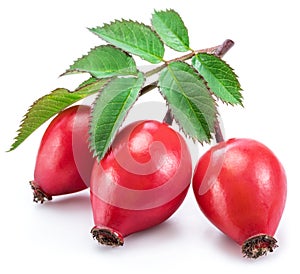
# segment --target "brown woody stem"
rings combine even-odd
[[[170,109],[168,109],[165,116],[163,120],[163,122],[171,126],[173,121],[173,119]]]
[[[159,72],[164,69],[167,65],[173,62],[180,61],[185,61],[190,59],[196,55],[200,53],[207,53],[214,54],[219,57],[222,58],[234,44],[233,40],[227,39],[220,45],[204,49],[196,50],[182,56],[166,61],[161,65],[153,69],[148,71],[145,73],[145,77],[149,77]],[[142,89],[141,94],[142,95],[153,89],[157,86],[157,81],[146,86]]]
[[[224,140],[224,139],[220,125],[218,118],[217,120],[216,118],[214,127],[215,133],[215,138],[217,143],[223,142]]]
[[[228,39],[224,41],[222,45],[218,46],[214,52],[215,55],[221,58],[234,46],[234,42],[232,40]]]
[[[221,58],[233,47],[234,43],[232,40],[228,39],[224,41],[223,44],[216,48],[216,49],[214,52],[214,53],[217,57]],[[224,139],[220,125],[218,119],[216,119],[214,128],[215,132],[215,138],[217,143],[223,142],[224,140]]]

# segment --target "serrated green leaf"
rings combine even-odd
[[[189,50],[189,40],[188,31],[183,22],[179,14],[171,9],[172,10],[160,11],[156,11],[152,16],[152,24],[155,30],[159,35],[165,44],[171,48],[177,51],[184,52]]]
[[[165,98],[170,109],[175,119],[185,133],[193,139],[197,140],[201,143],[210,141],[211,135],[214,131],[214,125],[217,113],[215,102],[211,96],[206,86],[204,81],[192,67],[186,63],[182,62],[173,62],[166,67],[161,73],[159,79],[159,88],[162,94]]]
[[[17,136],[9,151],[14,150],[38,128],[44,123],[56,114],[71,105],[82,99],[99,91],[109,80],[107,79],[101,79],[87,85],[82,86],[74,92],[70,92],[69,90],[62,88],[55,89],[51,93],[46,95],[35,101],[31,107],[30,107],[20,125]]]
[[[109,148],[118,130],[122,124],[128,112],[138,98],[139,94],[144,82],[144,77],[142,73],[139,73],[137,78],[132,77],[122,78],[114,78],[104,87],[95,101],[92,112],[92,118],[90,128],[90,147],[94,152],[94,156],[97,156],[98,160],[101,160],[104,156]]]
[[[100,80],[94,77],[91,77],[81,83],[78,87],[77,89],[81,89],[80,88],[94,83]]]
[[[66,74],[82,72],[86,72],[97,78],[105,78],[114,76],[127,75],[136,75],[137,73],[136,65],[134,59],[129,55],[121,50],[110,45],[103,45],[97,47],[93,49],[86,55],[75,61],[73,65],[67,70]]]
[[[231,104],[238,104],[242,105],[242,97],[240,84],[235,74],[230,66],[226,62],[222,60],[218,57],[212,54],[200,53],[192,58],[192,64],[197,70],[204,78],[207,82],[208,86],[215,95],[224,102]]]
[[[96,27],[89,30],[104,40],[122,49],[127,52],[134,54],[152,63],[156,64],[163,61],[164,49],[163,43],[161,41],[158,36],[150,27],[138,22],[122,20],[123,21],[115,21],[110,24],[106,24],[102,27]]]

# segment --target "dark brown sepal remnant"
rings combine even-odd
[[[98,242],[103,245],[115,247],[119,246],[123,246],[124,242],[123,237],[118,233],[110,229],[106,228],[100,228],[96,226],[91,230],[93,236]]]
[[[34,181],[29,181],[30,185],[33,191],[33,200],[34,202],[43,204],[45,200],[52,200],[52,196],[48,195],[41,190],[36,184]]]
[[[244,257],[252,258],[256,259],[260,257],[260,256],[267,255],[268,252],[273,252],[276,247],[278,247],[277,242],[277,240],[271,236],[265,234],[261,234],[261,235],[254,236],[246,240],[242,246],[242,252],[244,255]]]

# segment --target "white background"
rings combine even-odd
[[[0,201],[1,219],[0,246],[1,254],[0,273],[30,272],[57,273],[69,272],[100,273],[149,273],[189,269],[196,273],[208,270],[212,273],[232,271],[241,271],[245,273],[282,273],[287,267],[296,265],[298,259],[299,201],[299,90],[299,16],[298,1],[234,1],[230,0],[200,1],[113,1],[71,1],[57,0],[47,1],[2,1],[0,5],[0,31],[1,123],[0,153],[1,169],[1,197]],[[229,37],[237,43],[224,58],[238,74],[243,90],[244,107],[219,106],[227,137],[248,137],[261,141],[273,150],[285,167],[288,179],[288,199],[282,220],[276,234],[280,247],[272,254],[257,260],[250,260],[242,257],[239,246],[223,235],[208,222],[198,208],[191,191],[178,211],[166,222],[154,228],[127,237],[124,247],[111,249],[99,246],[89,233],[93,223],[88,191],[64,197],[57,197],[51,202],[41,205],[32,203],[32,195],[28,182],[32,178],[38,145],[46,126],[41,127],[16,150],[9,153],[5,152],[10,146],[21,119],[33,101],[58,87],[74,88],[80,81],[80,76],[57,77],[76,59],[93,47],[103,42],[86,28],[101,25],[115,19],[134,19],[148,24],[153,10],[173,8],[181,15],[189,31],[191,47],[197,49],[218,45]],[[199,149],[204,151],[207,147]]]

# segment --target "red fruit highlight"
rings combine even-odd
[[[123,245],[125,237],[135,232],[140,231],[158,224],[169,218],[182,203],[186,195],[191,181],[192,171],[191,157],[187,146],[182,136],[166,124],[151,120],[149,121],[139,121],[126,126],[116,137],[111,148],[99,164],[96,160],[91,177],[91,200],[95,225],[91,232],[100,244],[115,246]]]
[[[277,246],[277,242],[273,237],[279,224],[285,205],[287,190],[286,177],[284,169],[281,164],[272,151],[262,144],[254,140],[248,139],[231,139],[225,142],[222,142],[212,148],[202,156],[196,166],[193,178],[193,188],[195,196],[201,210],[212,223],[224,233],[242,246],[242,251],[245,257],[256,258],[273,251]]]
[[[30,182],[34,193],[34,201],[43,203],[46,199],[51,200],[53,196],[67,194],[77,192],[87,188],[89,185],[89,180],[94,160],[92,154],[89,150],[88,145],[88,127],[91,108],[88,106],[81,105],[71,107],[61,112],[51,121],[42,138],[38,152],[36,162],[34,174],[34,180]]]

